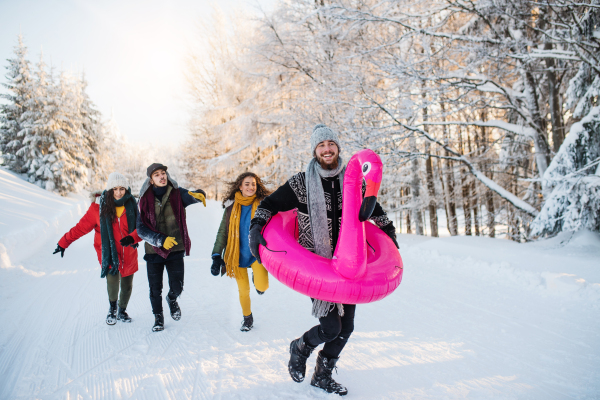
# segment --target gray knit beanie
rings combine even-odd
[[[338,148],[338,152],[341,153],[341,149],[339,141],[338,134],[323,124],[317,124],[314,128],[310,139],[313,156],[315,155],[315,150],[318,144],[326,140],[330,140],[335,142]]]
[[[109,175],[106,187],[106,191],[112,189],[116,187],[122,187],[126,189],[130,186],[129,185],[126,177],[121,174],[117,172],[114,172]]]

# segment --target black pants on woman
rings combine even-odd
[[[147,262],[147,272],[150,290],[150,299],[153,313],[156,314],[162,313],[163,309],[162,302],[163,274],[164,269],[166,268],[169,282],[169,290],[168,295],[171,300],[175,300],[181,293],[183,289],[184,277],[184,259],[183,258],[170,261],[166,261],[158,263]]]
[[[344,316],[340,316],[336,308],[328,313],[325,317],[319,318],[320,324],[313,327],[304,334],[304,340],[310,345],[315,347],[325,342],[322,350],[325,356],[329,358],[338,358],[354,329],[354,321],[356,305],[350,304],[343,304],[344,312]]]

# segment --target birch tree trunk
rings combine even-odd
[[[468,195],[471,200],[471,203],[473,211],[473,218],[475,234],[476,236],[480,236],[478,208],[477,189],[476,191],[475,181],[471,181],[468,186]],[[467,136],[468,151],[471,158],[473,154],[471,142],[470,131],[468,128],[466,132]]]
[[[473,214],[474,227],[475,233],[476,236],[480,236],[479,216],[477,191],[476,190],[475,182],[471,182],[469,190],[471,194]]]
[[[444,174],[446,177],[446,188],[445,193],[447,200],[447,207],[449,222],[448,228],[451,235],[454,236],[458,235],[456,212],[455,193],[455,187],[453,166],[453,162],[447,158],[444,163]],[[449,147],[449,138],[447,126],[443,124],[443,136],[445,145]],[[446,111],[444,103],[440,103],[442,112]],[[451,154],[445,150],[445,155],[449,157]],[[441,118],[445,121],[445,116]]]
[[[413,157],[411,161],[411,172],[412,176],[411,181],[411,194],[412,202],[411,206],[412,210],[413,218],[415,225],[415,232],[418,236],[423,234],[423,229],[422,222],[423,220],[419,206],[420,189],[419,168],[418,157]],[[417,153],[418,151],[416,143],[416,133],[413,133],[410,138],[410,147],[412,152]]]
[[[523,82],[529,111],[535,125],[535,133],[533,139],[535,150],[536,163],[538,167],[538,172],[540,177],[543,175],[548,166],[550,159],[549,147],[545,136],[546,126],[544,119],[542,117],[537,98],[537,93],[535,81],[533,75],[522,67]]]
[[[448,210],[449,209],[448,204],[448,197],[445,183],[444,182],[444,176],[442,162],[440,158],[437,158],[437,163],[438,171],[443,172],[439,174],[439,177],[442,189],[442,197],[444,200],[444,208],[446,219],[446,226],[448,230],[449,234],[450,232],[450,222]]]
[[[465,227],[465,235],[472,236],[471,224],[472,225],[471,219],[470,200],[470,186],[468,180],[468,173],[466,167],[460,167],[461,182],[461,186],[463,206],[464,221]],[[459,151],[463,156],[465,155],[463,138],[462,135],[462,130],[458,130],[459,147]]]
[[[430,222],[431,236],[435,237],[439,237],[438,227],[437,210],[437,205],[435,187],[434,179],[433,174],[433,166],[431,154],[430,144],[428,141],[426,144],[426,152],[429,156],[426,160],[427,188],[428,187],[429,200],[428,211],[429,209]]]
[[[493,238],[495,235],[495,208],[493,196],[493,192],[488,189],[485,196],[486,202],[487,216],[487,220],[488,236]],[[479,147],[482,154],[486,154],[488,146],[488,140],[486,127],[481,126],[481,142]],[[486,174],[487,178],[493,179],[493,170],[491,168]],[[484,122],[487,118],[485,111],[481,110],[481,118]]]
[[[407,230],[407,234],[412,234],[411,217],[411,210],[408,210],[407,214],[406,212],[406,220]],[[404,191],[405,191],[405,194],[407,197],[410,196],[410,188],[406,187]]]
[[[487,221],[488,236],[494,238],[495,236],[495,208],[493,198],[493,193],[488,190],[486,194]]]
[[[430,228],[432,237],[439,237],[437,214],[437,206],[434,180],[433,175],[433,170],[431,152],[431,143],[426,140],[425,147],[425,152],[428,156],[426,160],[426,173],[427,185],[429,201],[428,208],[430,219]],[[428,111],[427,107],[424,107],[423,112],[423,120],[428,121]],[[424,130],[429,133],[429,126],[425,124]]]

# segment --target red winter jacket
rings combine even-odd
[[[142,240],[137,234],[137,230],[135,230],[129,235],[126,213],[124,212],[119,219],[117,217],[113,223],[113,234],[120,264],[119,271],[122,277],[131,275],[138,271],[138,256],[137,249],[130,246],[122,247],[119,241],[126,236],[131,235],[137,244]],[[58,245],[66,249],[70,245],[75,241],[95,229],[94,244],[100,265],[102,260],[101,247],[101,240],[99,214],[99,204],[93,202],[86,213],[76,225],[59,240]]]

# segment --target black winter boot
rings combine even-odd
[[[132,319],[130,318],[126,312],[126,310],[120,307],[118,307],[118,310],[117,319],[123,322],[129,323],[132,322]]]
[[[252,329],[253,325],[253,317],[251,313],[249,316],[245,316],[243,317],[244,319],[241,326],[240,331],[245,332],[249,331]]]
[[[158,313],[160,314],[154,314],[155,316],[155,323],[152,329],[153,332],[162,331],[164,330],[164,318],[163,313]]]
[[[288,365],[288,370],[291,377],[295,382],[301,382],[304,380],[306,372],[306,362],[315,347],[313,347],[304,341],[304,335],[299,338],[294,340],[290,344],[290,359]]]
[[[171,300],[167,294],[166,299],[170,309],[171,316],[175,321],[179,321],[181,318],[181,311],[176,299],[175,300]]]
[[[115,325],[117,321],[117,302],[115,301],[109,301],[110,305],[109,311],[106,318],[106,323],[109,325]]]
[[[317,361],[314,373],[311,380],[311,385],[322,389],[330,393],[335,393],[342,396],[347,395],[348,389],[336,382],[332,377],[332,372],[335,367],[336,369],[336,364],[339,358],[328,358],[320,351],[317,357]]]

